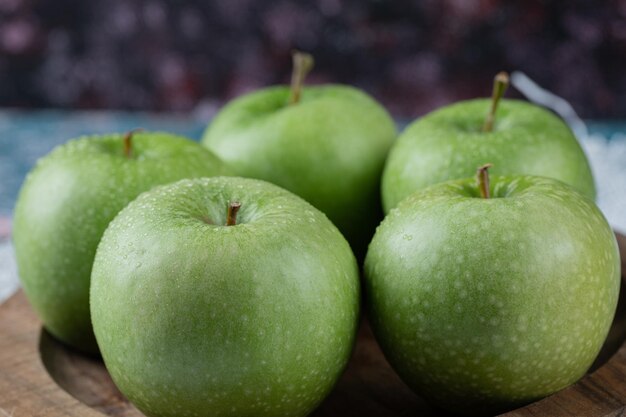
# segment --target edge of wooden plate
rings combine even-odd
[[[55,361],[47,357],[45,346],[59,343],[41,331],[41,324],[20,290],[0,306],[0,417],[83,417],[130,416],[139,415],[112,385],[103,390],[98,385],[101,381],[80,370],[72,370],[73,376],[81,385],[80,389],[87,393],[88,399],[96,408],[91,407],[81,402],[59,386],[49,372]],[[601,366],[571,386],[546,398],[502,415],[508,417],[520,417],[543,416],[547,417],[570,416],[601,417],[626,415],[626,300],[622,298],[610,335],[605,344],[610,358]],[[361,337],[372,339],[370,345],[355,348],[355,353],[351,361],[366,360],[373,366],[382,366],[378,358],[372,365],[371,361],[377,354],[377,347],[366,324],[360,331]],[[389,405],[375,411],[374,415],[404,415],[408,412],[414,412],[416,407],[421,408],[420,399],[409,401],[413,409],[404,411],[399,408],[402,404]],[[626,237],[617,234],[622,260],[622,272],[626,273]],[[341,403],[340,395],[346,394],[340,383],[330,397],[330,403]],[[326,402],[313,414],[323,416]],[[368,381],[357,381],[358,386],[365,390]],[[351,385],[355,384],[355,375],[344,375],[341,379],[352,378]],[[389,370],[382,369],[386,377],[397,379],[396,375],[389,375]],[[354,365],[349,364],[346,374],[354,373]],[[371,396],[376,394],[368,391],[358,394],[364,396]],[[104,399],[99,391],[110,393]],[[424,408],[426,416],[431,414]],[[77,355],[70,352],[66,356]],[[405,386],[401,391],[409,391]],[[86,357],[85,361],[94,361]]]

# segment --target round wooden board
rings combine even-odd
[[[0,306],[0,417],[101,417],[105,416],[126,417],[143,416],[117,390],[100,360],[84,356],[66,347],[42,330],[40,323],[28,304],[23,293],[19,292]],[[388,365],[374,339],[368,325],[363,322],[353,356],[345,372],[332,393],[312,415],[319,417],[350,417],[442,416],[446,414],[432,408],[405,386]],[[572,386],[542,400],[505,414],[509,417],[543,416],[548,417],[573,416],[597,417],[604,416],[626,416],[626,290],[623,286],[616,316],[611,332],[597,360],[589,374]],[[622,258],[622,270],[626,272],[626,237],[618,236]]]

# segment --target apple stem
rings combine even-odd
[[[230,202],[228,206],[227,216],[227,220],[226,225],[228,226],[232,226],[237,224],[236,222],[237,218],[237,214],[241,206],[241,202]]]
[[[495,118],[495,114],[500,100],[504,95],[508,87],[509,83],[509,75],[505,72],[499,72],[494,78],[494,82],[492,96],[491,107],[488,113],[482,129],[483,132],[492,132]]]
[[[490,199],[490,181],[489,176],[488,169],[493,166],[491,163],[487,163],[477,169],[477,173],[476,175],[479,189],[481,197],[485,199]]]
[[[141,128],[137,128],[132,130],[131,130],[126,133],[123,138],[123,149],[124,155],[129,159],[132,155],[132,137],[136,132],[144,130]]]
[[[291,94],[289,100],[289,105],[297,104],[300,100],[302,85],[307,75],[312,69],[314,65],[314,60],[311,54],[298,51],[294,51],[292,54],[293,67],[291,81]]]
[[[132,148],[132,139],[133,131],[129,131],[124,135],[123,140],[123,146],[124,154],[127,158],[131,158]]]

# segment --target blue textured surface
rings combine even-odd
[[[180,115],[164,114],[111,112],[29,111],[25,112],[0,110],[0,216],[10,215],[21,184],[26,174],[34,165],[37,159],[46,154],[56,146],[65,142],[69,139],[84,135],[117,132],[124,132],[140,127],[150,130],[163,130],[183,135],[198,140],[207,124],[203,121]],[[588,126],[591,133],[598,134],[610,140],[626,140],[626,121],[589,121]]]
[[[610,139],[615,137],[617,135],[626,135],[626,121],[620,120],[602,121],[596,120],[586,121],[586,123],[590,134],[600,135]],[[621,138],[618,140],[624,140],[625,138]],[[626,161],[623,162],[626,164]]]

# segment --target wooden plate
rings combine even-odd
[[[21,291],[0,306],[0,417],[101,417],[105,416],[128,417],[143,416],[117,390],[100,360],[83,356],[64,346],[44,331]],[[367,323],[362,323],[355,351],[346,371],[331,394],[312,416],[329,417],[443,416],[443,412],[432,408],[407,388],[395,374],[385,360],[374,339]],[[599,417],[604,416],[626,416],[626,290],[623,286],[616,316],[609,336],[596,362],[589,373],[577,383],[547,398],[506,414],[507,417],[538,416],[552,417],[569,416]],[[626,237],[618,236],[624,272],[626,257]]]

